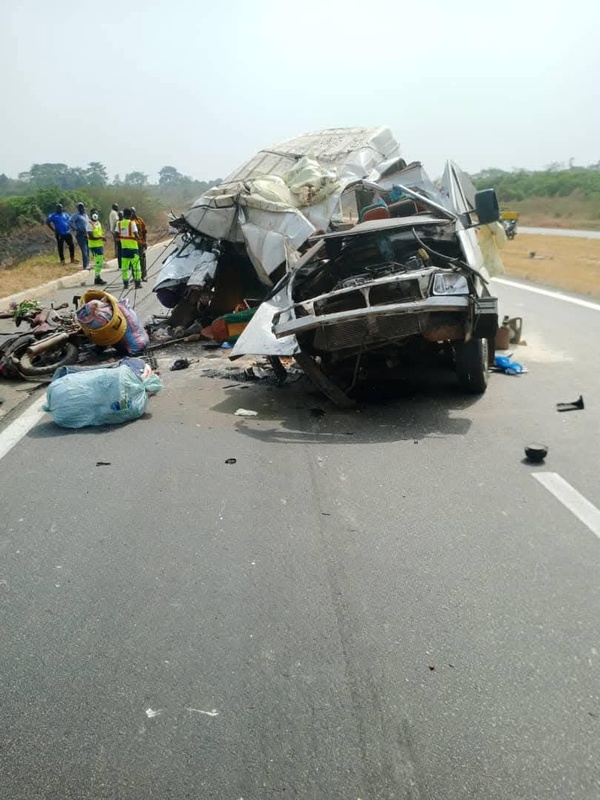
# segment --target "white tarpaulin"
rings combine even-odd
[[[399,147],[388,127],[373,128],[338,128],[308,133],[261,151],[249,161],[226,178],[220,186],[209,190],[183,215],[192,228],[214,238],[245,243],[248,254],[262,282],[285,260],[285,240],[291,240],[297,249],[317,229],[327,230],[332,217],[338,209],[342,189],[350,182],[367,176],[377,165],[399,157]],[[258,220],[253,211],[261,209],[269,215]]]

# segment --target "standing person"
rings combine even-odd
[[[135,208],[131,206],[132,217],[138,229],[139,239],[139,248],[141,271],[142,281],[147,281],[147,266],[146,262],[147,240],[147,227],[145,221],[137,213]]]
[[[119,239],[121,246],[122,262],[121,271],[124,289],[128,289],[129,285],[130,270],[132,273],[136,288],[141,288],[141,268],[139,256],[139,235],[137,226],[135,222],[132,218],[132,213],[130,207],[123,210],[123,219],[118,222],[117,227]]]
[[[78,263],[74,256],[75,255],[73,238],[69,228],[69,215],[65,212],[62,204],[58,203],[54,212],[47,217],[46,224],[53,232],[56,238],[57,246],[60,262],[63,266],[65,264],[64,247],[66,242],[70,255],[70,263],[74,264]]]
[[[118,267],[121,268],[121,260],[120,243],[116,233],[117,224],[119,220],[119,207],[117,203],[113,203],[109,216],[109,230],[113,236],[114,250],[114,256],[118,261]]]
[[[88,229],[89,218],[85,211],[84,203],[77,203],[77,212],[72,215],[69,219],[69,226],[75,233],[75,237],[82,254],[83,267],[84,271],[89,269],[89,250],[87,233]]]
[[[95,274],[94,285],[106,285],[106,281],[101,278],[101,271],[104,265],[104,243],[107,237],[105,236],[97,213],[92,213],[87,232],[88,242],[90,252],[94,260],[94,270]]]

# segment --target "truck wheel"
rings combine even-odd
[[[486,390],[488,382],[488,342],[484,339],[472,339],[468,342],[457,343],[455,347],[456,361],[456,372],[460,386],[465,392],[475,394],[483,394]]]

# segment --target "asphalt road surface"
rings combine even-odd
[[[600,231],[578,230],[572,229],[550,228],[527,227],[519,226],[518,232],[537,235],[563,236],[581,238],[591,238],[596,239],[600,238]]]
[[[523,317],[526,344],[513,352],[530,372],[517,378],[495,373],[483,398],[464,398],[450,380],[424,381],[398,397],[373,396],[361,411],[339,412],[298,379],[279,389],[267,380],[245,382],[237,365],[223,379],[224,359],[202,359],[183,372],[164,371],[165,392],[151,400],[147,417],[121,427],[64,432],[44,417],[1,459],[0,586],[1,618],[0,795],[7,800],[262,799],[393,800],[594,800],[600,796],[600,576],[600,474],[600,309],[496,281],[503,312]],[[523,445],[540,440],[550,447],[545,465],[523,464]],[[585,410],[559,414],[554,405],[583,394]],[[239,407],[259,412],[253,419],[233,415]],[[164,351],[163,366],[176,356]]]

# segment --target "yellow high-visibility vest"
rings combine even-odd
[[[103,246],[103,230],[100,221],[95,222],[91,221],[90,223],[92,227],[91,236],[89,239],[89,247],[95,248]]]
[[[138,248],[138,241],[132,231],[132,227],[133,221],[131,220],[123,219],[118,222],[118,231],[122,249],[137,250]]]

